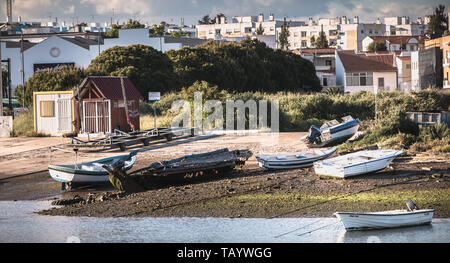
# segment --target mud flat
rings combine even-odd
[[[98,187],[89,186],[72,191],[62,192],[59,184],[51,179],[46,169],[48,158],[42,149],[42,154],[24,155],[20,158],[0,158],[0,165],[6,165],[14,174],[0,170],[0,200],[54,200],[57,207],[38,213],[49,215],[108,217],[246,217],[253,218],[290,217],[329,217],[336,211],[370,211],[400,209],[406,208],[405,199],[411,198],[422,208],[435,208],[435,217],[450,218],[450,155],[417,154],[398,158],[386,169],[377,173],[343,179],[322,178],[316,175],[312,168],[277,171],[266,171],[259,168],[254,155],[298,151],[307,147],[298,140],[305,133],[281,133],[276,137],[229,135],[198,141],[194,141],[153,149],[149,147],[140,149],[134,170],[144,167],[152,162],[171,159],[188,154],[205,152],[227,147],[231,150],[238,149],[250,149],[254,154],[242,169],[226,175],[202,180],[191,180],[181,184],[155,185],[155,189],[135,194],[126,194],[117,191],[109,185]],[[111,153],[83,153],[85,159],[94,159],[121,153],[112,151]],[[52,156],[55,162],[69,162],[71,157],[69,153]],[[35,172],[28,170],[33,165]]]

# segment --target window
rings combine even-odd
[[[54,101],[40,101],[40,117],[53,117],[55,116],[54,111]]]
[[[323,78],[323,86],[328,86],[327,82],[327,78]]]
[[[406,69],[411,69],[411,64],[406,64]]]
[[[384,88],[384,78],[378,78],[378,87],[380,88]]]
[[[301,43],[301,47],[304,47],[302,48],[307,47],[307,41],[306,40],[302,40]]]
[[[332,65],[332,61],[330,60],[326,60],[325,62],[326,66],[331,66]]]
[[[373,84],[373,73],[371,72],[365,72],[361,73],[347,73],[346,76],[346,86],[372,86]]]
[[[301,37],[306,37],[307,36],[307,32],[305,31],[301,31]]]

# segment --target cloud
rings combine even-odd
[[[274,13],[277,20],[286,17],[290,19],[305,19],[312,17],[359,16],[362,22],[374,22],[377,17],[394,16],[409,16],[413,19],[417,17],[432,13],[433,8],[439,4],[441,0],[313,0],[187,0],[63,0],[14,0],[13,17],[22,16],[23,21],[48,21],[49,17],[64,17],[68,19],[75,17],[81,21],[91,21],[93,16],[98,22],[111,20],[114,8],[114,19],[122,22],[130,18],[157,23],[163,20],[178,22],[181,17],[185,17],[185,22],[194,24],[204,15],[208,14],[213,16],[219,13],[223,13],[230,18],[233,16],[265,14]],[[0,3],[0,11],[5,14],[5,5]]]
[[[75,7],[76,6],[72,5],[70,6],[69,7],[69,8],[62,13],[66,14],[74,14],[75,12]]]
[[[115,12],[134,15],[134,14],[143,15],[151,15],[150,9],[151,3],[156,1],[134,0],[125,0],[127,1],[119,0],[80,0],[80,4],[87,4],[92,5],[95,7],[97,14],[101,15],[104,14],[108,14],[112,13],[113,8]]]

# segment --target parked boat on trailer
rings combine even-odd
[[[316,174],[321,175],[345,178],[352,176],[374,172],[385,169],[393,160],[397,156],[401,155],[404,152],[400,150],[364,150],[332,158],[320,161],[314,162],[314,169]]]
[[[431,224],[434,213],[434,209],[425,209],[419,210],[412,200],[407,199],[408,210],[399,210],[376,212],[337,212],[332,215],[337,217],[343,225],[346,230],[358,230],[375,229],[392,228],[414,226],[427,224]],[[416,208],[411,209],[409,204],[412,202]]]
[[[346,141],[350,138],[357,132],[361,122],[349,115],[342,118],[343,122],[341,124],[336,120],[329,121],[325,123],[319,128],[313,125],[309,128],[309,135],[304,136],[300,139],[306,143],[308,147],[312,148],[323,147],[327,147],[339,144]]]
[[[136,151],[134,151],[129,154],[105,158],[87,162],[76,163],[65,165],[48,165],[48,169],[51,177],[55,180],[62,183],[62,190],[68,189],[78,184],[83,184],[104,183],[109,182],[109,174],[101,167],[104,165],[110,165],[120,161],[124,162],[123,170],[128,170],[132,168],[136,161]]]
[[[313,150],[297,152],[280,154],[268,155],[264,155],[256,156],[259,166],[265,169],[287,169],[308,167],[313,165],[313,162],[324,159],[332,155],[336,152],[337,148],[331,148],[333,149],[321,150]]]

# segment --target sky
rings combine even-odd
[[[131,18],[147,24],[158,24],[162,21],[169,23],[180,24],[181,18],[184,18],[185,24],[195,24],[206,14],[213,16],[219,13],[223,13],[228,17],[244,15],[257,15],[262,12],[267,19],[270,13],[274,13],[276,19],[282,20],[284,16],[292,20],[307,20],[309,16],[315,19],[340,16],[354,17],[358,15],[361,22],[375,22],[378,17],[401,16],[409,16],[411,20],[431,14],[436,6],[448,2],[443,0],[354,0],[212,0],[13,0],[13,20],[17,21],[19,15],[23,21],[45,22],[53,21],[57,18],[59,22],[64,21],[70,24],[80,22],[107,22],[122,23]],[[0,21],[6,21],[6,0],[0,0]]]

